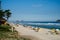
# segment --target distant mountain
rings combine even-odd
[[[60,18],[59,20],[56,21],[59,22],[60,22]]]

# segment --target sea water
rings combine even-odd
[[[30,21],[26,21],[22,22],[16,22],[16,23],[28,26],[37,27],[42,28],[46,28],[50,29],[55,28],[56,29],[60,29],[60,22],[46,22],[34,21],[36,22]]]

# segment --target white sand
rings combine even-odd
[[[17,25],[14,25],[15,28],[15,30],[17,30],[20,36],[27,38],[31,38],[33,40],[60,40],[60,35],[51,34],[51,33],[47,31],[51,31],[48,29],[40,28],[40,31],[39,32],[35,32],[35,31],[28,28],[24,27],[21,25],[20,25],[17,27],[15,27]]]

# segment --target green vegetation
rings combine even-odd
[[[31,40],[29,39],[20,37],[17,32],[18,31],[12,32],[10,32],[0,31],[0,40]]]
[[[3,18],[7,20],[9,19],[10,16],[11,18],[11,13],[9,9],[7,10],[3,11],[5,10],[0,10],[0,18]]]
[[[31,39],[21,37],[19,36],[17,31],[14,30],[14,32],[10,32],[12,31],[8,29],[11,29],[11,27],[7,25],[0,25],[0,40],[29,40]]]
[[[11,13],[10,10],[0,10],[0,25],[3,24],[7,23],[5,22],[8,21],[9,17],[11,17]]]
[[[11,27],[7,25],[0,25],[0,31],[11,31],[8,29],[11,29]]]

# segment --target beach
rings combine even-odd
[[[36,31],[31,29],[32,28],[26,27],[25,27],[22,25],[18,25],[12,24],[14,25],[10,24],[14,27],[15,27],[15,30],[19,32],[17,33],[22,37],[26,38],[30,38],[32,40],[60,40],[60,34],[52,34],[48,31],[52,31],[50,29],[40,28],[40,29],[37,33]]]
[[[10,40],[60,40],[60,0],[0,0],[0,40],[7,40],[5,39]]]

